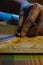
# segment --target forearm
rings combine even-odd
[[[4,1],[0,0],[0,11],[1,11],[7,12],[14,13],[18,14],[20,9],[21,4],[25,1],[21,0],[2,0]]]

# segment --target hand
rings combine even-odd
[[[30,3],[22,5],[20,13],[20,17],[19,20],[18,25],[21,29],[20,36],[26,36],[27,34],[30,35],[39,34],[43,34],[43,6],[37,3]]]

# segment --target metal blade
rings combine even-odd
[[[1,21],[0,21],[0,41],[2,41],[2,40],[7,40],[17,36],[15,34],[17,33],[17,30],[18,28],[16,24],[17,24],[18,20],[19,20],[19,15],[16,15],[16,14],[10,14],[10,13],[0,12],[0,19]],[[13,22],[13,24],[11,23],[11,20]],[[11,26],[10,24],[12,24]],[[12,20],[12,19],[14,19]],[[13,18],[12,18],[13,17]],[[14,22],[13,21],[14,21]],[[10,24],[9,24],[10,23]]]
[[[0,34],[0,42],[11,39],[16,37],[16,35],[14,34]]]

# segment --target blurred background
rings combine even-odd
[[[30,2],[35,2],[39,3],[43,5],[43,0],[27,0]]]
[[[12,13],[16,14],[20,14],[17,12],[19,12],[20,4],[13,3],[15,2],[12,0],[13,1],[9,0],[0,0],[0,11]],[[23,1],[35,2],[42,4],[43,4],[43,0],[25,0]],[[11,5],[12,5],[12,6],[11,7]],[[18,7],[18,5],[19,5],[19,6]]]

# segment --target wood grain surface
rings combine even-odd
[[[21,38],[19,37],[15,37],[8,40],[0,41],[0,52],[5,53],[3,52],[9,53],[13,53],[11,52],[16,53],[43,53],[43,36],[38,36],[36,37],[31,38],[25,37]]]

